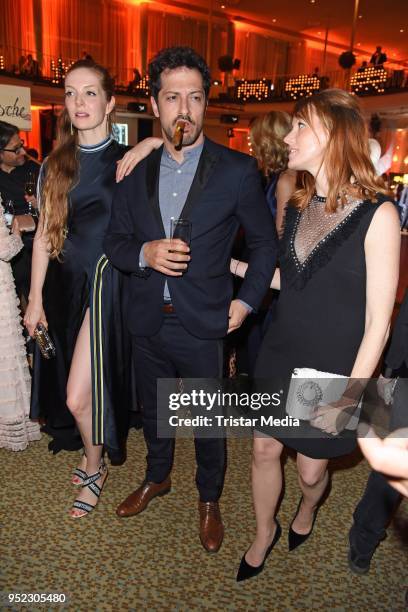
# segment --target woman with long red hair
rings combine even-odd
[[[400,238],[398,216],[381,179],[377,177],[370,156],[365,122],[355,97],[342,90],[333,89],[323,91],[296,104],[290,133],[284,139],[289,148],[288,168],[304,172],[303,187],[295,192],[288,203],[280,249],[280,270],[275,273],[271,286],[280,291],[277,307],[262,345],[255,370],[256,379],[268,379],[283,384],[273,390],[288,389],[295,369],[305,368],[348,378],[346,389],[338,401],[314,407],[309,420],[302,421],[291,438],[266,428],[255,431],[252,467],[252,488],[257,526],[255,538],[242,559],[237,578],[239,582],[261,573],[268,556],[282,533],[275,514],[282,487],[281,453],[285,445],[297,451],[297,465],[301,499],[288,531],[288,546],[291,551],[305,542],[312,532],[318,508],[328,484],[328,461],[332,457],[348,454],[356,445],[355,433],[344,429],[349,425],[350,413],[356,409],[366,380],[372,376],[387,339],[398,281]],[[316,388],[299,389],[299,401],[307,405]],[[241,276],[245,275],[246,263],[233,261],[230,268]]]
[[[102,444],[93,443],[92,418],[92,393],[91,347],[95,350],[95,341],[91,343],[90,326],[91,285],[96,265],[103,255],[102,243],[110,218],[115,182],[116,166],[126,149],[111,137],[112,116],[115,104],[114,83],[107,70],[92,60],[86,59],[77,61],[67,72],[65,80],[65,107],[59,119],[58,145],[44,163],[40,178],[41,216],[34,243],[31,284],[28,307],[24,318],[25,324],[32,337],[39,322],[48,327],[56,348],[56,359],[44,360],[36,353],[34,363],[31,416],[46,418],[45,431],[54,437],[52,444],[55,453],[62,448],[74,450],[84,446],[84,454],[71,482],[82,487],[70,515],[78,519],[93,510],[108,473],[102,458]],[[112,290],[109,299],[111,326],[104,339],[112,349],[110,368],[110,400],[122,409],[115,425],[118,435],[125,434],[127,411],[130,405],[130,382],[127,377],[130,355],[123,327],[120,301],[125,278],[113,271],[110,279]],[[79,434],[74,438],[75,424]]]

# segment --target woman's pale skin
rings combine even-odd
[[[276,201],[277,203],[275,225],[279,236],[282,229],[285,207],[296,188],[296,183],[297,175],[295,171],[288,169],[281,173],[276,186]]]
[[[78,131],[78,141],[80,145],[96,145],[108,137],[108,116],[115,106],[114,97],[108,102],[97,73],[87,68],[78,68],[67,75],[65,82],[65,104],[72,124]],[[74,417],[84,443],[85,453],[79,466],[90,475],[96,473],[100,466],[103,446],[93,446],[92,441],[92,401],[91,378],[90,329],[89,308],[86,313],[76,342],[67,385],[67,405]],[[49,261],[48,241],[42,216],[34,241],[32,264],[32,275],[28,306],[24,319],[25,325],[31,337],[39,321],[48,326],[43,307],[42,292]],[[160,144],[158,139],[151,139],[153,142],[143,144],[128,154],[118,165],[116,180],[120,180],[131,171],[133,165]],[[76,499],[95,505],[97,499],[86,486],[80,491]],[[84,515],[83,511],[73,508],[70,512],[72,516]],[[101,487],[106,476],[105,472],[97,482]]]
[[[400,232],[398,215],[392,202],[386,202],[375,212],[364,242],[367,275],[366,286],[366,318],[365,331],[350,376],[354,379],[366,379],[371,377],[380,358],[389,334],[390,321],[394,304],[399,272]],[[263,562],[266,550],[273,538],[276,527],[274,520],[275,512],[282,487],[282,473],[280,459],[283,445],[273,438],[255,437],[252,468],[252,486],[257,525],[256,536],[246,555],[247,562],[254,567]],[[301,118],[294,117],[291,130],[284,140],[289,147],[289,169],[307,171],[315,177],[316,193],[321,196],[328,196],[328,180],[323,157],[329,135],[314,112],[310,126]],[[314,459],[297,452],[297,464],[299,483],[304,498],[292,526],[296,533],[307,534],[311,530],[314,511],[328,484],[327,459]],[[316,416],[321,417],[315,425],[327,431],[335,431],[336,420],[341,412],[341,407],[329,406],[320,408]],[[231,272],[243,278],[247,268],[247,263],[231,260]],[[271,283],[271,287],[280,291],[280,273],[277,269]]]
[[[163,143],[163,139],[156,137],[148,137],[126,152],[122,159],[117,162],[116,178],[116,182],[119,182],[129,175],[137,164],[155,149],[159,148]]]
[[[31,227],[27,230],[26,227],[26,221],[21,218],[26,216],[27,215],[22,215],[20,216],[15,216],[12,223],[11,228],[11,233],[20,236],[25,231],[31,231],[33,230],[31,229],[35,229],[35,224],[33,221],[34,228],[31,228]]]

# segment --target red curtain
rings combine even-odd
[[[206,59],[207,38],[208,26],[207,22],[184,16],[165,12],[159,12],[149,9],[147,21],[148,25],[147,46],[147,57],[148,61],[161,49],[167,47],[177,45],[188,46],[192,47]],[[218,76],[219,72],[217,63],[220,56],[226,54],[227,50],[227,32],[225,27],[215,24],[212,29],[211,54],[210,68],[213,76]]]
[[[30,53],[40,61],[42,73],[46,76],[50,76],[51,60],[61,57],[68,63],[82,57],[84,51],[109,68],[117,75],[118,82],[125,83],[132,79],[132,68],[141,69],[140,20],[141,7],[125,1],[83,0],[44,0],[35,4],[30,0],[2,0],[1,5],[0,34],[0,54],[4,55],[7,69],[17,66],[20,55]],[[41,14],[33,14],[33,4],[39,8]]]
[[[31,53],[36,60],[36,50],[33,11],[32,3],[25,0],[1,0],[1,7],[0,30],[0,54],[5,56],[6,64],[6,69],[11,70],[13,65],[18,66],[18,62],[19,58],[22,54],[26,55]]]
[[[125,84],[132,80],[133,76],[132,69],[137,68],[140,72],[141,66],[140,21],[140,7],[126,2],[103,3],[102,19],[101,42],[102,50],[101,61],[116,77],[116,82]]]
[[[102,17],[100,0],[71,0],[67,2],[63,0],[41,0],[42,41],[43,55],[55,59],[59,57],[71,60],[81,57],[84,50],[99,59],[102,46],[101,41]]]
[[[155,10],[148,4],[137,4],[128,0],[2,0],[2,18],[0,22],[0,44],[5,50],[8,64],[17,63],[22,50],[30,51],[42,61],[43,75],[50,75],[50,61],[61,56],[65,61],[76,60],[86,51],[95,59],[113,70],[119,83],[125,83],[132,79],[132,69],[137,68],[142,72],[142,57],[149,59],[161,48],[173,45],[190,45],[206,58],[207,34],[207,21],[203,18],[184,16],[178,8],[170,7],[164,12]],[[242,25],[236,27],[234,57],[241,59],[241,68],[238,76],[249,78],[271,77],[289,72],[301,72],[315,62],[303,43],[299,46],[252,31],[248,32]],[[227,24],[217,23],[213,25],[211,51],[211,67],[214,77],[219,75],[217,63],[219,57],[226,54],[228,45]],[[296,66],[296,71],[288,68],[289,57],[292,68]],[[33,5],[40,14],[33,15]],[[143,33],[146,48],[142,48]],[[141,21],[144,14],[143,31]]]
[[[96,0],[42,0],[42,40],[44,55],[44,62],[50,62],[51,58],[55,59],[60,56],[65,60],[74,60],[80,58],[85,50],[97,61],[100,62],[114,74],[118,83],[126,83],[132,79],[132,68],[140,68],[141,64],[140,51],[140,7],[126,2],[104,2]]]
[[[160,49],[175,45],[184,45],[193,47],[199,53],[205,57],[207,40],[207,24],[192,18],[185,17],[168,13],[158,12],[149,10],[148,17],[148,43],[147,54],[148,62]]]
[[[241,65],[240,70],[236,75],[242,78],[255,79],[266,77],[273,78],[277,75],[282,75],[286,73],[287,67],[288,50],[289,42],[276,39],[254,32],[248,32],[240,27],[235,34],[235,44],[234,57],[241,59]]]

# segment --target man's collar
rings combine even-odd
[[[199,158],[201,154],[204,146],[204,140],[203,142],[196,146],[188,149],[184,149],[183,152],[184,156],[184,160],[185,162],[187,158],[191,159]],[[169,159],[176,161],[173,157],[169,150],[166,148],[166,144],[164,144],[163,151],[163,155],[164,155]]]

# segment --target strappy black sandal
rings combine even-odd
[[[106,481],[108,474],[108,470],[106,464],[101,463],[99,470],[95,473],[88,476],[85,472],[85,478],[82,484],[82,488],[88,487],[95,496],[99,499],[101,493]],[[81,518],[88,515],[96,506],[80,500],[75,500],[73,504],[71,512],[76,509],[81,510],[85,513],[77,515],[71,514],[69,515],[73,518]],[[105,474],[106,474],[101,487],[96,482]]]
[[[71,483],[75,486],[82,486],[84,481],[87,477],[87,476],[86,472],[79,468],[76,468],[72,473],[73,478],[74,476],[78,478],[79,480],[77,481],[71,480]]]
[[[88,476],[86,472],[80,468],[78,466],[72,473],[71,483],[75,486],[82,486],[84,481]],[[81,456],[86,458],[86,454],[84,450]],[[101,467],[103,463],[104,465],[104,459],[102,456],[101,461]],[[76,477],[80,480],[74,482],[73,478]]]
[[[77,467],[72,473],[71,483],[75,486],[82,486],[84,481],[87,477],[87,473],[83,470],[81,468]],[[84,450],[81,458],[81,461],[84,456],[86,459],[86,454]],[[78,478],[78,480],[74,482],[74,477]]]

